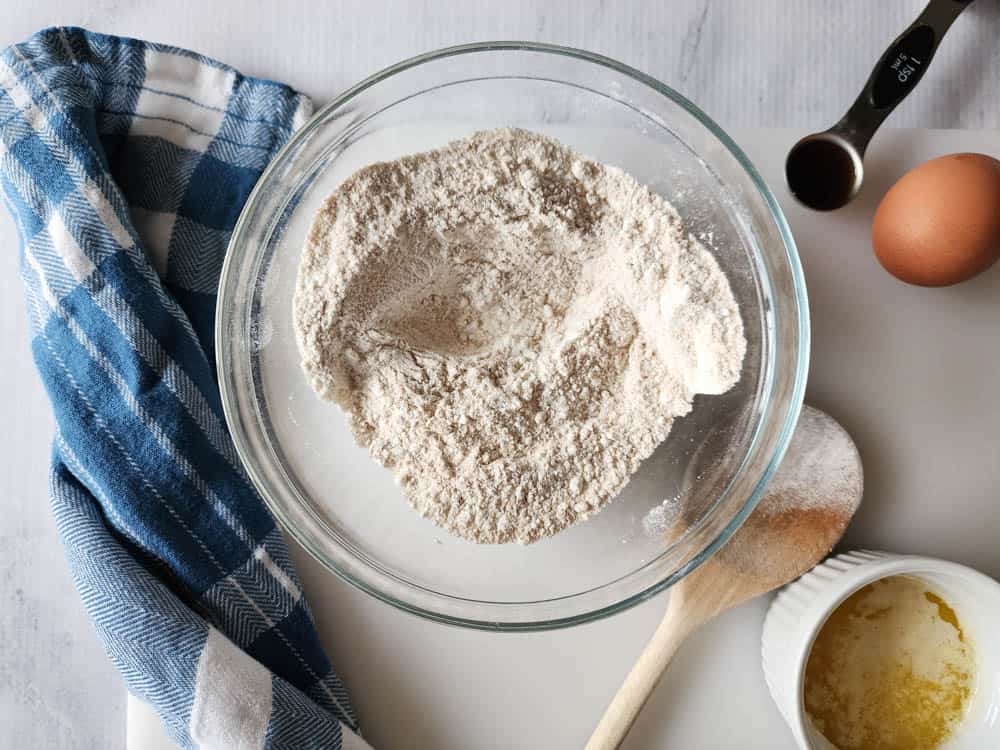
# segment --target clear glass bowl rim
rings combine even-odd
[[[217,371],[224,414],[238,453],[259,494],[285,530],[329,571],[366,593],[393,606],[432,621],[484,630],[515,632],[545,631],[599,620],[627,610],[672,586],[698,567],[725,544],[755,508],[787,449],[803,403],[810,353],[810,327],[805,279],[790,227],[774,195],[748,157],[720,126],[686,97],[653,77],[609,57],[572,47],[535,42],[498,40],[450,46],[411,57],[381,70],[350,87],[314,113],[310,120],[297,130],[262,173],[250,195],[234,228],[220,275],[216,312]],[[732,519],[709,544],[684,565],[655,584],[609,605],[571,616],[522,622],[500,622],[444,614],[397,599],[340,568],[312,543],[285,514],[280,504],[270,498],[258,476],[236,416],[237,400],[224,370],[226,358],[219,353],[225,344],[225,330],[229,315],[221,292],[233,271],[234,247],[242,236],[263,186],[298,143],[307,138],[330,113],[342,107],[368,88],[403,71],[434,61],[463,54],[505,51],[525,51],[569,57],[608,68],[650,88],[679,106],[692,116],[716,138],[745,171],[769,210],[783,243],[796,298],[798,338],[799,348],[789,406],[771,457],[753,491]]]

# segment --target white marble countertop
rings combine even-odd
[[[671,2],[605,2],[578,0],[475,2],[394,2],[363,0],[338,3],[176,0],[148,3],[107,0],[44,0],[17,4],[7,0],[0,46],[15,42],[46,25],[69,24],[177,44],[225,60],[246,72],[286,81],[324,102],[340,89],[379,68],[413,54],[454,43],[492,38],[522,38],[580,46],[623,60],[667,82],[696,101],[726,128],[777,127],[818,128],[835,120],[853,98],[885,44],[916,16],[920,2],[848,0],[836,3],[759,0],[753,3]],[[12,222],[2,214],[0,240],[7,256],[0,280],[0,338],[8,352],[0,367],[0,566],[0,747],[122,749],[125,745],[125,688],[103,653],[73,589],[48,509],[46,478],[52,419],[30,357],[26,316],[17,270],[16,236]],[[891,126],[966,128],[996,128],[1000,120],[1000,94],[988,86],[990,73],[1000,65],[1000,44],[995,43],[1000,17],[998,0],[980,0],[957,23],[919,89],[890,119]],[[648,605],[626,625],[637,650],[657,614]],[[622,665],[594,653],[588,668],[604,682],[618,679]],[[398,642],[385,653],[358,650],[375,669],[407,656]],[[426,737],[436,736],[424,709],[416,710],[409,695],[410,718]],[[512,686],[518,678],[517,649],[504,638]],[[380,679],[382,705],[392,711],[393,685]],[[560,717],[570,715],[573,697],[555,695]],[[361,674],[365,668],[349,655],[334,654],[349,661],[346,672]],[[564,647],[585,647],[587,630],[580,630]],[[358,614],[377,616],[384,607],[369,601]],[[703,711],[710,722],[711,708],[690,704],[676,710]],[[470,676],[469,665],[455,665],[455,675]],[[415,669],[426,668],[427,653],[412,662]],[[545,721],[541,707],[524,721]],[[380,621],[372,621],[372,633],[386,635]],[[589,630],[593,636],[609,630],[601,624]],[[541,647],[534,635],[525,653]],[[456,641],[474,640],[456,631]]]

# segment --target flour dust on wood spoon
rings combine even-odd
[[[717,553],[672,588],[665,617],[611,703],[586,746],[587,750],[610,750],[619,746],[680,645],[689,634],[722,612],[775,589],[799,577],[821,561],[841,537],[861,501],[863,482],[861,461],[852,439],[834,419],[814,408],[805,405],[787,454],[759,503],[743,525]]]

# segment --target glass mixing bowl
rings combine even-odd
[[[716,551],[751,511],[785,451],[801,405],[808,360],[808,317],[804,282],[790,231],[774,198],[748,159],[720,128],[690,102],[660,82],[612,60],[573,49],[525,43],[487,43],[450,48],[408,60],[361,82],[324,108],[294,136],[260,179],[233,233],[220,283],[217,313],[218,368],[225,413],[239,452],[258,490],[288,532],[330,570],[373,595],[406,610],[447,623],[504,630],[544,629],[583,622],[616,613],[672,585]],[[389,474],[355,443],[339,408],[316,397],[302,374],[292,327],[292,295],[303,240],[320,201],[362,165],[438,146],[482,128],[515,125],[549,134],[590,157],[621,167],[674,203],[689,227],[715,254],[728,277],[742,313],[749,346],[739,384],[723,396],[697,396],[693,408],[614,500],[594,517],[534,545],[477,545],[445,533],[410,508]]]

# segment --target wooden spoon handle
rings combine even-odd
[[[613,750],[619,747],[631,728],[636,718],[678,649],[688,635],[705,621],[700,611],[683,613],[681,606],[675,606],[676,596],[671,596],[671,601],[662,621],[605,712],[586,746],[586,750]]]

